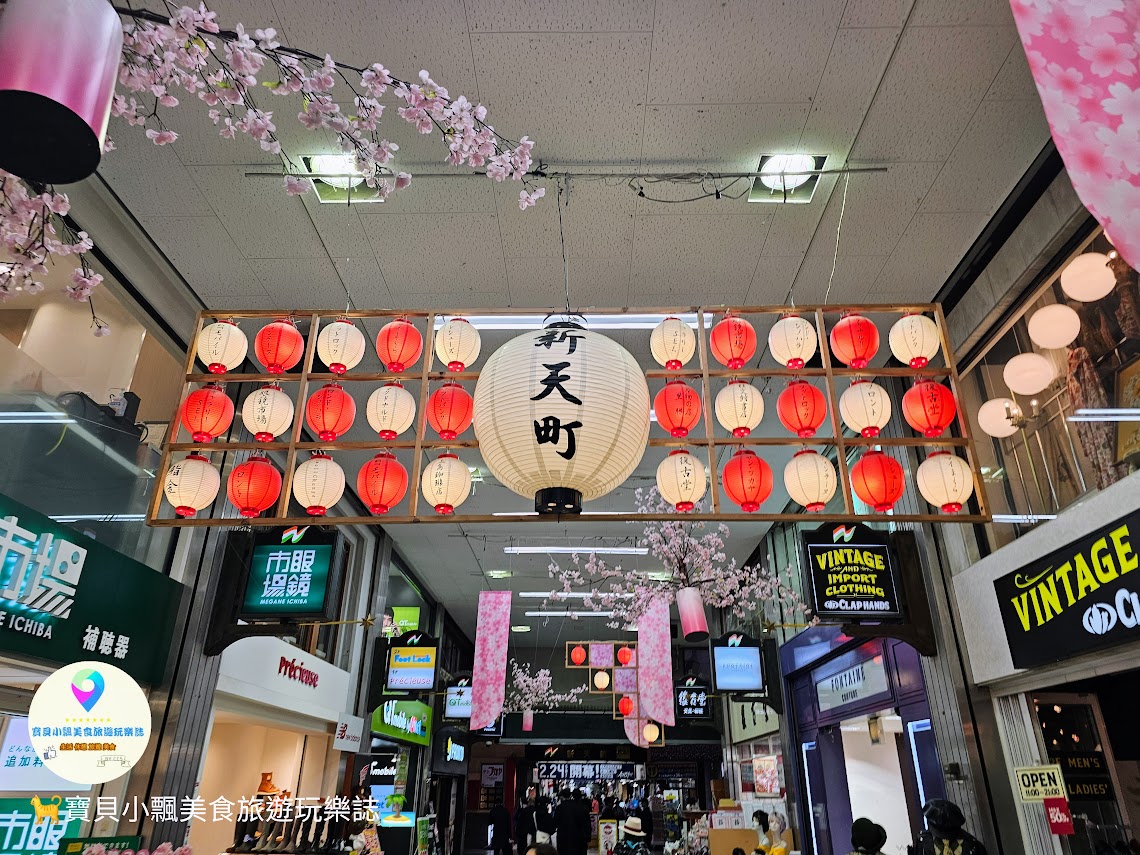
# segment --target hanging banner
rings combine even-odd
[[[1072,814],[1069,805],[1068,800],[1062,797],[1048,798],[1043,800],[1047,820],[1052,835],[1074,835],[1075,831]]]
[[[638,619],[638,688],[643,716],[672,727],[676,723],[673,693],[672,659],[670,645],[669,603],[663,596],[657,596]]]
[[[472,686],[472,707],[470,723],[470,730],[479,730],[493,724],[502,711],[505,698],[507,657],[510,625],[511,591],[482,591],[479,598]]]
[[[808,578],[805,588],[810,592],[812,613],[826,621],[830,618],[845,622],[857,623],[863,620],[878,621],[903,617],[895,569],[892,564],[891,552],[886,535],[861,524],[847,525],[831,523],[802,534]]]

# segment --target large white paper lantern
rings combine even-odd
[[[935,322],[927,316],[919,313],[911,313],[903,316],[892,326],[888,336],[889,347],[897,360],[913,368],[924,368],[937,353],[940,345],[938,328]]]
[[[917,468],[915,475],[916,482],[920,492],[926,501],[947,513],[957,513],[973,493],[972,473],[969,464],[964,459],[945,451],[931,453]]]
[[[292,482],[293,495],[310,516],[322,516],[341,499],[345,488],[345,475],[341,467],[327,455],[322,453],[315,453],[312,457],[299,465],[294,474]]]
[[[291,428],[294,416],[294,405],[292,399],[276,384],[268,384],[249,394],[243,403],[242,416],[246,429],[253,433],[256,440],[260,442],[271,442]]]
[[[1083,302],[1091,302],[1099,300],[1108,295],[1115,287],[1115,276],[1108,266],[1109,260],[1107,255],[1095,252],[1090,252],[1077,256],[1061,272],[1060,281],[1063,292],[1072,299]]]
[[[795,454],[785,467],[784,474],[784,485],[791,499],[811,512],[822,511],[835,494],[837,486],[836,468],[827,459],[813,450],[806,449]]]
[[[692,328],[678,317],[668,317],[660,322],[653,330],[650,337],[651,354],[658,363],[669,370],[679,370],[693,357],[696,346],[696,336]]]
[[[469,468],[454,454],[446,452],[427,464],[421,478],[421,488],[423,496],[439,514],[450,514],[469,497],[471,486],[471,474]]]
[[[681,512],[691,511],[706,492],[706,470],[700,459],[683,449],[678,449],[671,452],[658,466],[656,476],[658,490],[663,498]]]
[[[583,502],[603,496],[625,481],[642,459],[649,435],[649,390],[640,366],[626,350],[611,339],[573,324],[556,323],[540,331],[527,332],[509,341],[490,356],[478,380],[474,395],[474,427],[482,457],[497,480],[519,495],[534,498],[539,513],[579,513]]]
[[[886,390],[877,384],[866,380],[854,380],[840,397],[839,408],[844,424],[849,428],[865,437],[876,437],[890,420],[892,409],[890,397]]]
[[[363,334],[350,319],[338,319],[322,327],[318,335],[317,344],[317,355],[332,373],[343,374],[360,364],[367,349],[367,340]]]
[[[221,481],[219,472],[206,457],[196,454],[191,454],[182,460],[175,462],[169,467],[164,481],[163,492],[164,498],[175,507],[176,514],[181,517],[191,517],[198,511],[208,507],[215,499],[219,491]]]
[[[755,386],[743,380],[732,380],[715,395],[714,412],[719,423],[735,437],[747,436],[761,423],[764,412],[764,402],[762,394]]]
[[[780,364],[792,369],[801,369],[815,355],[818,345],[818,339],[814,325],[798,315],[785,315],[774,324],[768,335],[769,351]]]
[[[1028,333],[1034,344],[1045,349],[1056,349],[1066,347],[1074,341],[1080,332],[1081,322],[1079,314],[1069,306],[1059,303],[1044,306],[1033,313],[1028,320]]]
[[[1012,392],[1022,395],[1034,395],[1044,390],[1055,379],[1055,371],[1053,363],[1043,355],[1033,352],[1018,354],[1010,359],[1003,370],[1003,378],[1007,386]]]
[[[373,391],[366,404],[366,419],[382,440],[393,440],[409,428],[414,421],[416,406],[415,398],[398,382],[390,382]]]
[[[198,357],[207,367],[210,373],[220,374],[232,371],[244,361],[248,350],[248,339],[234,321],[223,320],[207,325],[200,331],[196,341],[196,349]]]
[[[1005,438],[1011,436],[1017,432],[1019,428],[1015,422],[1021,417],[1022,413],[1017,403],[1012,398],[1000,397],[988,400],[982,404],[977,413],[977,421],[982,431],[994,438]]]
[[[477,360],[481,347],[481,338],[479,332],[466,318],[453,318],[442,325],[435,334],[434,347],[437,358],[446,365],[449,371],[461,372]]]

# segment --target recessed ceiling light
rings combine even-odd
[[[521,633],[526,632],[530,632],[532,628],[528,625],[512,625],[510,628],[512,632],[516,632]]]
[[[809,203],[819,182],[818,170],[822,170],[827,158],[822,155],[792,154],[762,155],[758,168],[760,175],[754,182],[748,198],[748,202],[789,203]]]
[[[358,186],[364,181],[364,177],[356,165],[354,156],[345,154],[325,154],[312,156],[309,162],[310,173],[323,173],[317,180],[339,189],[345,189]]]
[[[563,610],[542,610],[540,611],[530,611],[524,612],[524,616],[529,617],[575,617],[579,618],[586,617],[613,617],[614,611],[585,611]]]
[[[513,577],[513,571],[509,570],[486,570],[486,576],[491,579],[503,579]]]
[[[592,596],[597,596],[599,592],[589,592],[535,591],[525,591],[517,594],[520,598],[549,599],[561,599],[584,598]],[[619,593],[615,594],[606,594],[607,597],[626,599],[635,597],[634,593]]]
[[[506,546],[503,552],[507,554],[618,554],[643,555],[648,554],[648,547],[601,547],[539,546]]]

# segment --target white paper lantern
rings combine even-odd
[[[164,498],[175,507],[176,514],[181,517],[191,517],[198,511],[208,507],[214,500],[219,492],[221,480],[219,471],[203,455],[191,454],[182,460],[175,462],[169,467],[164,481],[163,492]]]
[[[864,380],[857,380],[852,382],[840,397],[839,406],[840,414],[845,425],[849,428],[865,437],[876,437],[889,421],[892,411],[890,396],[884,388],[875,383]]]
[[[580,512],[581,502],[604,496],[627,479],[643,457],[649,434],[649,391],[641,368],[633,357],[612,339],[571,324],[555,324],[540,331],[527,332],[506,343],[491,355],[480,375],[474,394],[474,427],[482,457],[498,481],[520,495],[534,498],[539,513]]]
[[[1033,313],[1028,320],[1028,333],[1034,344],[1045,349],[1056,349],[1066,347],[1075,340],[1080,331],[1081,323],[1079,314],[1070,307],[1064,304],[1057,303],[1044,306]]]
[[[761,423],[764,412],[764,403],[762,393],[753,385],[743,380],[732,380],[715,395],[714,409],[718,422],[735,437],[747,436]]]
[[[196,346],[198,358],[206,365],[210,373],[219,374],[234,370],[244,361],[248,350],[248,339],[234,321],[218,321],[203,328],[197,337]]]
[[[821,512],[835,494],[837,486],[836,472],[834,466],[824,457],[813,450],[807,449],[795,454],[785,467],[784,474],[784,485],[791,499],[811,512]]]
[[[438,359],[446,365],[449,371],[461,372],[477,360],[481,347],[481,338],[477,329],[465,318],[453,318],[442,325],[435,335],[435,352]]]
[[[611,681],[608,670],[599,670],[595,672],[593,679],[594,686],[600,691],[604,691],[609,688]]]
[[[332,373],[343,374],[355,367],[360,363],[367,349],[367,339],[350,319],[339,319],[321,328],[317,341],[317,355]]]
[[[1055,370],[1052,361],[1034,351],[1017,355],[1010,359],[1003,370],[1003,378],[1008,388],[1014,393],[1024,395],[1034,395],[1045,389],[1054,380]]]
[[[369,424],[382,440],[393,440],[411,426],[415,418],[416,403],[414,398],[399,382],[390,382],[372,392],[366,404],[366,417]]]
[[[471,486],[471,473],[467,466],[453,453],[444,453],[427,465],[421,478],[421,487],[423,496],[439,514],[450,514],[469,497]]]
[[[247,396],[242,406],[242,417],[246,429],[253,433],[256,441],[269,443],[289,430],[293,422],[294,414],[294,405],[292,400],[278,385],[268,384],[256,390]]]
[[[677,317],[668,317],[660,322],[653,330],[650,337],[651,354],[658,363],[669,370],[679,370],[693,357],[696,347],[696,337],[692,328]]]
[[[292,487],[294,496],[310,516],[322,516],[341,499],[345,488],[345,475],[341,467],[326,454],[316,453],[298,466],[293,476]]]
[[[815,355],[818,345],[818,338],[813,324],[797,315],[785,315],[774,324],[768,335],[769,350],[779,363],[791,369],[801,369]]]
[[[982,431],[994,438],[1006,438],[1016,433],[1019,428],[1014,422],[1021,418],[1022,412],[1017,403],[1012,398],[1001,397],[988,400],[982,404],[977,413],[978,424]]]
[[[930,318],[924,314],[912,313],[903,316],[892,326],[888,336],[889,346],[896,359],[913,368],[924,368],[938,352],[940,344],[937,324]]]
[[[1109,260],[1107,255],[1095,252],[1090,252],[1077,256],[1061,272],[1060,281],[1063,292],[1072,299],[1083,302],[1091,302],[1099,300],[1108,295],[1115,287],[1115,276],[1108,266]]]
[[[658,466],[656,476],[658,490],[663,498],[681,512],[691,511],[699,500],[704,496],[706,489],[706,470],[700,459],[683,449],[678,449],[671,452]]]
[[[931,453],[917,468],[915,476],[917,485],[921,494],[927,502],[947,513],[957,513],[973,493],[972,473],[969,465],[964,459],[945,451]]]
[[[660,728],[655,722],[649,721],[643,726],[642,735],[645,742],[651,744],[657,742],[660,736]]]

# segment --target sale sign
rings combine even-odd
[[[1046,798],[1043,802],[1048,823],[1052,834],[1057,835],[1071,835],[1075,834],[1072,816],[1067,799],[1063,798]]]

